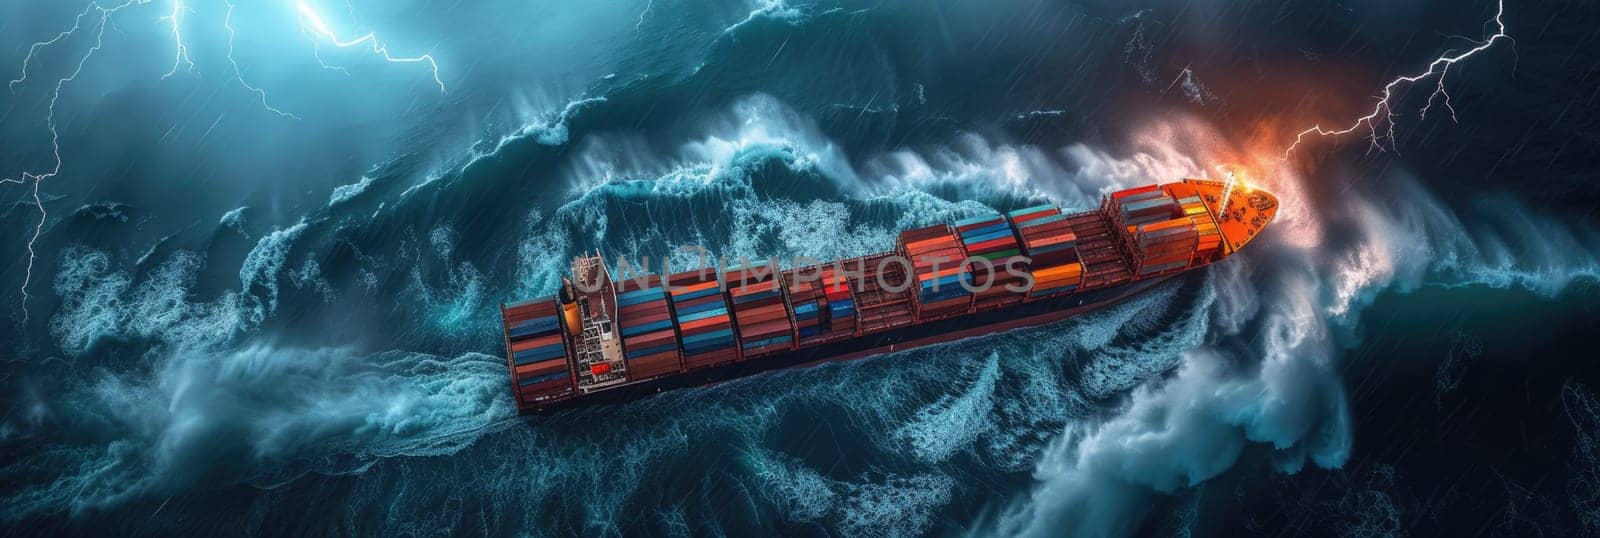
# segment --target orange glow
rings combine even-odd
[[[1322,226],[1312,208],[1315,204],[1311,197],[1316,190],[1308,182],[1306,170],[1316,163],[1283,159],[1285,144],[1302,123],[1293,118],[1276,118],[1252,121],[1249,125],[1227,126],[1188,114],[1169,112],[1138,125],[1132,140],[1139,154],[1132,158],[1141,162],[1141,168],[1161,176],[1153,179],[1170,181],[1184,177],[1196,177],[1224,181],[1233,173],[1234,188],[1246,193],[1262,190],[1277,198],[1280,205],[1272,226],[1274,239],[1298,247],[1309,247],[1319,244],[1323,236]]]

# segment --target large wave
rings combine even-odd
[[[1238,257],[1120,304],[1067,322],[942,346],[664,394],[629,404],[538,418],[513,418],[494,305],[554,291],[571,256],[593,249],[635,261],[689,242],[730,258],[835,258],[891,248],[897,230],[1048,201],[1081,208],[1116,188],[1192,176],[1214,176],[1247,151],[1202,120],[1177,116],[1150,123],[1127,140],[1042,145],[1013,139],[1010,131],[1061,131],[1074,110],[1012,110],[1091,101],[1081,89],[966,86],[958,78],[1010,84],[1010,75],[964,66],[929,66],[923,41],[865,43],[853,38],[900,26],[895,13],[926,11],[921,3],[873,12],[764,0],[722,7],[733,14],[708,28],[690,11],[616,4],[588,16],[648,41],[643,60],[582,62],[580,90],[485,98],[481,141],[457,153],[453,141],[418,133],[395,155],[391,134],[369,142],[390,159],[357,175],[319,172],[314,180],[266,196],[201,216],[215,229],[169,235],[147,250],[114,244],[135,222],[49,230],[66,247],[41,259],[59,304],[7,375],[6,415],[0,422],[6,521],[122,515],[175,528],[265,528],[274,521],[363,532],[601,533],[742,534],[779,528],[906,536],[957,525],[975,515],[961,501],[1025,496],[997,507],[974,529],[1016,534],[1131,533],[1154,497],[1203,483],[1232,467],[1252,447],[1266,447],[1282,472],[1344,463],[1353,443],[1338,357],[1358,340],[1362,311],[1379,293],[1435,285],[1520,286],[1551,294],[1596,271],[1595,235],[1495,196],[1463,218],[1399,170],[1342,190],[1280,163],[1251,179],[1283,200],[1279,222]],[[1078,47],[1059,47],[1058,24],[1012,24],[1000,10],[933,16],[940,40],[1007,27],[1012,37],[971,65],[1094,56],[1125,36],[1089,25]],[[863,62],[859,85],[821,92],[808,65]],[[519,16],[501,20],[552,49],[571,35],[525,32]],[[1088,25],[1091,15],[1045,9],[1036,20]],[[1016,129],[966,129],[998,110]],[[1564,401],[1576,418],[1595,398],[1576,389]],[[1204,98],[1209,92],[1190,77],[1182,90]],[[1144,50],[1138,74],[1160,69]]]
[[[590,420],[584,413],[511,427],[502,361],[476,352],[447,357],[398,349],[371,351],[273,343],[286,314],[309,315],[339,306],[336,298],[372,296],[371,280],[408,282],[401,290],[420,314],[393,332],[426,331],[443,348],[493,333],[491,299],[550,291],[566,257],[591,244],[619,254],[654,253],[653,247],[697,240],[724,256],[843,256],[890,247],[895,229],[987,211],[987,203],[940,198],[909,184],[859,179],[825,139],[772,97],[756,95],[730,106],[727,122],[712,122],[701,136],[631,179],[574,177],[577,195],[563,204],[527,215],[517,263],[504,267],[461,251],[462,225],[444,224],[391,244],[368,243],[357,256],[342,257],[342,241],[356,224],[343,215],[368,212],[377,182],[345,191],[330,207],[287,228],[263,230],[242,258],[237,283],[202,301],[195,274],[210,261],[203,253],[176,249],[150,272],[116,269],[116,254],[80,246],[63,253],[55,288],[64,303],[51,320],[56,346],[72,358],[130,355],[88,370],[85,382],[66,385],[62,397],[35,402],[46,410],[36,423],[12,425],[11,439],[45,443],[9,469],[20,481],[6,500],[12,516],[118,509],[217,483],[293,489],[305,473],[382,480],[373,463],[399,456],[458,454],[490,435],[487,452],[532,435],[543,454],[500,488],[527,490],[534,504],[567,494],[558,484],[580,484],[593,501],[579,528],[615,528],[628,523],[606,516],[632,500],[574,447],[638,454],[624,469],[649,476],[731,443],[732,482],[752,491],[777,491],[773,505],[799,507],[781,517],[867,530],[925,531],[978,465],[1025,466],[1049,438],[1040,432],[1093,410],[1093,403],[1168,368],[1179,350],[1195,345],[1195,303],[1213,300],[1189,284],[1169,286],[1066,326],[876,359],[868,366],[835,366],[670,395],[604,412],[641,418],[617,427],[631,438],[574,432],[569,423]],[[880,459],[901,461],[892,468],[840,476],[784,453],[794,446],[768,441],[820,402],[829,402]],[[992,204],[1038,200],[1042,194],[987,187],[985,168],[946,157],[946,181],[986,195]],[[781,492],[819,488],[830,492],[798,506]],[[609,145],[590,145],[573,162],[608,160]],[[802,187],[783,191],[763,182],[777,169]],[[1007,151],[969,150],[964,158],[1005,160]],[[245,224],[235,217],[218,226],[232,231]],[[897,364],[908,360],[927,366],[907,371]],[[952,371],[971,381],[950,386]],[[708,516],[711,505],[690,511]],[[530,490],[525,479],[547,485]]]
[[[420,190],[395,193],[366,178],[293,227],[264,230],[242,259],[237,286],[202,302],[194,282],[203,255],[180,249],[146,273],[113,269],[114,255],[82,246],[64,253],[55,284],[64,304],[50,322],[57,347],[75,357],[130,352],[125,367],[94,369],[59,401],[38,401],[37,421],[10,425],[11,439],[51,440],[8,470],[24,484],[5,498],[12,516],[116,509],[201,486],[201,477],[225,483],[297,489],[304,474],[383,482],[396,456],[400,469],[426,465],[410,456],[504,459],[506,452],[533,450],[508,476],[487,486],[484,503],[510,514],[512,504],[569,506],[573,490],[587,500],[570,521],[560,511],[540,510],[511,518],[531,525],[542,516],[590,531],[645,526],[668,532],[699,520],[734,529],[757,523],[726,520],[713,496],[647,518],[615,516],[676,468],[720,465],[727,474],[701,478],[713,492],[733,489],[762,500],[755,511],[792,522],[894,534],[925,532],[955,496],[1004,494],[974,478],[990,469],[1033,470],[1032,495],[996,512],[986,528],[1019,535],[1070,527],[1086,533],[1125,533],[1139,526],[1148,496],[1194,486],[1230,468],[1249,444],[1271,445],[1281,470],[1340,465],[1352,443],[1337,356],[1373,294],[1432,283],[1522,285],[1551,292],[1596,266],[1581,254],[1594,236],[1516,212],[1475,232],[1405,176],[1391,173],[1378,189],[1322,200],[1287,167],[1259,180],[1283,200],[1282,220],[1247,253],[1204,273],[1079,320],[980,340],[677,393],[614,408],[526,422],[512,420],[501,360],[469,351],[452,357],[408,351],[274,344],[271,330],[286,309],[302,316],[337,306],[330,298],[373,296],[376,282],[397,282],[411,305],[395,333],[426,333],[436,348],[467,348],[493,332],[492,303],[553,290],[570,255],[595,246],[614,256],[656,255],[679,243],[700,243],[722,256],[830,258],[889,248],[895,230],[1048,199],[1071,203],[1154,177],[1202,176],[1220,137],[1198,120],[1161,125],[1126,149],[1073,146],[1052,150],[962,136],[943,148],[864,157],[859,167],[805,119],[771,96],[753,95],[736,102],[668,154],[601,136],[576,139],[564,170],[570,198],[523,214],[513,264],[464,249],[466,223],[445,221],[343,254],[345,244],[368,228],[389,229]],[[807,454],[788,431],[818,415],[866,453]],[[628,438],[571,427],[606,414]],[[596,451],[627,455],[618,466],[599,467],[585,458]],[[472,184],[454,178],[423,189],[460,189]],[[418,494],[397,503],[437,503],[437,494]],[[64,464],[65,473],[40,474],[45,466]],[[351,220],[377,207],[376,221]]]
[[[1285,211],[1270,233],[1252,243],[1249,250],[1212,270],[1216,300],[1207,314],[1206,332],[1194,348],[1184,350],[1177,370],[1137,387],[1115,413],[1105,418],[1072,423],[1035,465],[1033,493],[999,513],[990,527],[1004,534],[1025,535],[1127,535],[1141,527],[1151,496],[1197,486],[1231,468],[1250,444],[1269,445],[1277,469],[1294,474],[1308,462],[1329,469],[1348,460],[1352,444],[1349,411],[1341,378],[1340,351],[1357,344],[1361,310],[1381,291],[1411,291],[1421,286],[1519,286],[1545,294],[1556,294],[1574,279],[1597,277],[1596,238],[1592,230],[1562,223],[1506,199],[1492,199],[1496,211],[1475,213],[1483,229],[1470,228],[1403,171],[1386,172],[1371,189],[1337,189],[1339,195],[1314,198],[1310,177],[1281,161],[1255,180],[1281,198]],[[1153,146],[1096,167],[1102,171],[1159,169],[1193,176],[1207,173],[1196,162],[1230,163],[1239,148],[1226,145],[1199,120],[1183,119],[1154,127],[1165,136],[1142,139]],[[1326,180],[1353,182],[1353,178],[1323,175]]]

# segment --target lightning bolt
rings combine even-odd
[[[650,11],[653,6],[654,0],[647,0],[647,3],[639,15],[635,27],[635,31],[639,30],[645,20],[646,16]]]
[[[28,259],[20,292],[22,296],[22,322],[27,323],[29,316],[27,305],[37,255],[36,244],[49,217],[40,193],[42,183],[60,174],[63,167],[59,130],[56,121],[56,108],[63,89],[80,75],[91,58],[103,48],[106,28],[114,23],[111,17],[127,8],[151,4],[154,0],[125,0],[109,8],[96,0],[90,2],[73,20],[73,25],[50,38],[30,45],[21,66],[19,76],[8,83],[8,89],[13,93],[30,82],[30,70],[39,52],[68,40],[82,32],[93,32],[93,44],[75,60],[71,73],[56,80],[51,92],[45,117],[53,161],[47,170],[24,170],[16,177],[0,179],[0,184],[31,185],[31,196],[39,217],[27,242]],[[367,43],[374,53],[393,63],[426,63],[431,67],[434,80],[442,93],[446,90],[438,72],[438,64],[430,54],[414,57],[395,57],[373,32],[347,40],[338,37],[319,14],[303,2],[297,4],[303,29],[325,38],[343,49]],[[176,74],[181,67],[193,73],[195,66],[183,30],[183,15],[192,12],[184,0],[170,0],[170,11],[156,20],[170,25],[174,48],[172,67],[159,78],[164,80]],[[232,23],[235,7],[233,0],[221,0],[226,7],[223,25],[227,32],[226,59],[232,69],[232,76],[242,87],[255,95],[266,110],[283,117],[298,119],[295,115],[272,106],[265,90],[248,82],[234,54],[237,32]],[[318,62],[328,67],[314,50]]]
[[[1434,81],[1434,87],[1419,115],[1424,119],[1436,101],[1441,101],[1451,114],[1452,121],[1456,121],[1455,112],[1445,85],[1449,70],[1457,64],[1493,47],[1499,41],[1514,41],[1507,33],[1503,20],[1504,0],[1497,0],[1497,12],[1489,23],[1494,27],[1494,32],[1480,41],[1474,41],[1475,46],[1462,52],[1451,51],[1429,63],[1426,70],[1420,73],[1398,77],[1386,84],[1377,101],[1369,113],[1356,119],[1349,126],[1333,129],[1325,128],[1318,124],[1298,133],[1293,143],[1287,147],[1284,153],[1284,160],[1308,137],[1338,136],[1352,133],[1365,127],[1373,149],[1383,151],[1380,141],[1386,137],[1392,150],[1395,142],[1395,114],[1393,104],[1397,90],[1430,79]],[[1380,120],[1384,126],[1384,134],[1380,135],[1379,128]]]
[[[48,219],[48,213],[39,194],[42,182],[58,175],[63,165],[60,149],[59,133],[55,120],[56,106],[63,88],[78,77],[90,58],[102,48],[105,29],[114,14],[130,6],[147,3],[149,0],[129,0],[108,9],[93,1],[74,20],[74,26],[49,40],[34,43],[25,57],[20,76],[9,83],[8,88],[14,91],[17,86],[26,83],[28,78],[27,69],[37,51],[74,35],[84,28],[84,20],[89,17],[91,12],[98,12],[98,18],[89,24],[95,35],[93,45],[80,56],[72,72],[56,81],[47,107],[46,122],[52,148],[53,164],[48,171],[23,171],[19,177],[0,179],[0,183],[31,184],[31,197],[40,216],[27,243],[28,258],[21,287],[23,324],[28,321],[27,303],[30,297],[28,291],[36,258],[35,246]]]
[[[101,8],[98,4],[91,2],[84,9],[74,20],[74,24],[72,28],[61,32],[49,40],[33,43],[23,61],[19,77],[8,82],[8,88],[14,92],[17,85],[27,82],[29,67],[36,53],[43,48],[47,47],[73,35],[82,27],[83,19],[88,16],[90,12]]]
[[[300,13],[303,29],[326,39],[339,48],[348,48],[366,44],[373,53],[392,63],[425,63],[430,66],[433,78],[441,93],[446,93],[446,88],[439,76],[437,63],[430,53],[412,57],[398,57],[391,54],[387,46],[372,31],[351,39],[342,39],[330,27],[319,13],[303,1],[297,3],[297,9]],[[323,67],[330,67],[324,63]]]
[[[234,56],[234,46],[237,33],[231,23],[235,5],[231,0],[223,0],[227,8],[224,20],[224,27],[228,33],[226,52],[226,58],[232,67],[234,76],[241,86],[252,93],[257,95],[262,106],[266,109],[280,116],[295,119],[300,119],[296,115],[282,111],[274,107],[269,103],[267,94],[265,90],[252,85],[244,78],[243,73]]]
[[[184,12],[188,11],[182,0],[172,0],[172,9],[169,15],[160,19],[170,21],[175,47],[173,64],[170,70],[160,78],[164,80],[176,74],[180,65],[187,65],[187,69],[192,72],[194,68],[194,63],[190,56],[182,34],[181,17]]]

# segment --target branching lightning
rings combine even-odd
[[[40,187],[42,182],[59,174],[63,165],[60,149],[59,133],[55,120],[56,107],[63,87],[77,78],[90,58],[102,48],[104,33],[112,15],[130,6],[145,3],[149,0],[128,0],[109,9],[93,2],[74,19],[74,26],[49,40],[32,44],[24,60],[21,75],[7,86],[13,90],[19,85],[27,82],[27,67],[38,50],[72,36],[84,28],[83,21],[92,12],[98,12],[98,18],[90,24],[95,34],[93,45],[79,57],[72,72],[56,81],[46,111],[46,126],[50,135],[53,163],[48,171],[22,171],[19,177],[0,179],[0,183],[31,184],[31,197],[40,216],[27,242],[26,248],[28,255],[23,282],[21,286],[23,323],[28,319],[27,302],[29,298],[28,290],[36,257],[35,247],[49,216],[40,196]]]
[[[33,43],[30,47],[23,61],[19,77],[8,82],[8,89],[14,91],[18,85],[27,82],[29,67],[36,53],[43,48],[54,44],[75,34],[82,26],[83,20],[93,11],[100,10],[104,16],[104,10],[96,3],[90,2],[74,20],[74,24],[72,28],[62,31],[49,40]]]
[[[266,109],[280,116],[295,119],[300,119],[296,115],[277,109],[270,104],[265,90],[252,85],[243,77],[243,73],[234,56],[234,46],[237,33],[232,24],[232,18],[235,6],[231,0],[224,0],[227,9],[224,19],[224,26],[228,34],[226,53],[226,58],[232,67],[234,78],[247,90],[257,95],[262,106]]]
[[[1365,127],[1373,149],[1383,151],[1380,141],[1386,138],[1393,149],[1395,138],[1395,114],[1392,101],[1397,98],[1396,91],[1429,79],[1434,81],[1433,91],[1420,111],[1421,117],[1425,119],[1427,114],[1436,101],[1441,101],[1451,114],[1452,121],[1456,121],[1455,112],[1445,85],[1450,68],[1456,64],[1491,48],[1499,41],[1514,41],[1507,33],[1503,20],[1504,0],[1498,0],[1496,13],[1490,23],[1494,29],[1493,33],[1480,41],[1472,41],[1476,46],[1461,52],[1451,51],[1429,63],[1426,70],[1421,73],[1399,77],[1387,83],[1370,112],[1344,127],[1335,129],[1323,128],[1320,123],[1298,133],[1294,141],[1284,152],[1285,160],[1308,136],[1323,137],[1350,134]],[[1383,134],[1379,128],[1380,121],[1383,125]]]
[[[19,176],[0,179],[0,184],[31,185],[31,196],[39,217],[27,242],[27,258],[24,278],[20,290],[22,297],[22,322],[27,323],[29,293],[36,256],[36,245],[49,216],[40,193],[41,183],[60,174],[64,165],[60,144],[60,135],[56,120],[57,105],[64,87],[78,78],[91,58],[103,48],[106,27],[113,24],[112,16],[127,8],[149,4],[156,0],[127,0],[110,7],[93,0],[74,18],[72,26],[48,39],[30,44],[18,76],[7,84],[12,93],[27,85],[36,56],[44,49],[64,43],[82,32],[93,32],[92,45],[76,58],[70,73],[56,80],[50,94],[45,119],[53,161],[47,169],[21,171]],[[427,63],[432,71],[433,79],[442,93],[446,90],[439,76],[437,63],[430,54],[414,57],[395,57],[373,32],[347,40],[338,37],[319,14],[303,2],[297,2],[303,31],[328,40],[343,49],[367,43],[374,53],[393,63]],[[185,0],[170,0],[169,11],[156,19],[169,26],[174,48],[171,68],[159,78],[165,80],[176,74],[181,67],[192,73],[196,67],[183,31],[185,14],[193,12]],[[237,31],[232,25],[235,6],[232,0],[220,0],[226,8],[223,25],[227,32],[225,59],[232,68],[232,77],[244,88],[257,96],[265,109],[282,117],[298,119],[295,115],[271,106],[266,90],[248,82],[234,54]],[[326,65],[314,49],[319,64]]]
[[[174,60],[171,69],[160,78],[164,80],[176,74],[180,65],[187,65],[187,69],[192,72],[194,68],[194,62],[190,57],[182,33],[181,17],[184,12],[188,11],[182,0],[173,0],[171,13],[161,19],[170,22],[172,29],[172,34],[175,46]]]
[[[442,94],[446,92],[445,86],[439,76],[437,63],[430,53],[412,57],[398,57],[392,55],[385,44],[376,37],[375,33],[370,32],[352,39],[341,39],[329,26],[321,15],[304,1],[297,3],[297,9],[301,16],[301,21],[304,29],[328,40],[336,46],[342,48],[348,48],[367,43],[373,53],[392,63],[425,63],[430,66],[433,78]]]

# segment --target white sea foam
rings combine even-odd
[[[179,250],[150,273],[147,279],[136,284],[128,273],[110,269],[110,256],[103,252],[74,246],[64,249],[62,267],[55,280],[55,291],[63,303],[50,320],[51,333],[62,350],[70,354],[82,354],[99,338],[118,336],[134,336],[153,339],[164,344],[211,350],[227,343],[246,327],[246,317],[237,294],[228,293],[211,302],[196,302],[189,297],[195,275],[201,264],[198,254]]]
[[[250,297],[264,300],[264,304],[256,306],[253,310],[251,320],[257,324],[277,308],[279,296],[278,278],[294,242],[307,228],[307,223],[301,222],[292,226],[274,231],[262,237],[257,244],[246,256],[239,271],[241,286],[241,293]],[[264,297],[256,295],[255,287],[260,287],[265,293]]]
[[[219,224],[224,227],[232,228],[241,233],[244,233],[243,227],[245,223],[245,219],[244,212],[250,208],[247,206],[242,206],[226,212],[219,220]]]
[[[1405,291],[1423,285],[1517,285],[1552,293],[1576,278],[1594,275],[1595,260],[1583,246],[1593,234],[1547,221],[1522,226],[1533,212],[1519,207],[1482,219],[1512,232],[1510,239],[1471,230],[1405,175],[1391,172],[1374,194],[1350,189],[1334,200],[1312,201],[1294,169],[1274,169],[1267,188],[1279,196],[1283,210],[1271,233],[1253,242],[1248,251],[1211,270],[1211,295],[1198,323],[1177,323],[1167,351],[1181,356],[1175,374],[1138,385],[1116,412],[1102,419],[1072,422],[1035,465],[1036,486],[1028,498],[1010,505],[986,528],[1005,535],[1125,535],[1137,529],[1153,495],[1196,486],[1230,468],[1250,443],[1270,446],[1278,469],[1295,473],[1308,462],[1323,467],[1341,466],[1351,453],[1350,418],[1340,374],[1335,326],[1358,325],[1360,311],[1382,290]],[[1195,159],[1211,159],[1205,151],[1170,152],[1144,145],[1127,161],[1087,152],[1105,173],[1202,170]],[[1216,140],[1201,125],[1191,123],[1158,129],[1172,137],[1172,147],[1206,148]],[[1343,230],[1354,239],[1330,242],[1327,229]],[[1504,255],[1503,244],[1525,245],[1517,255]],[[1184,136],[1198,132],[1202,142]]]
[[[492,431],[505,431],[491,468],[469,469],[498,496],[489,516],[520,522],[530,507],[569,503],[587,531],[623,533],[626,513],[666,471],[704,462],[692,459],[731,446],[742,463],[713,478],[736,503],[767,497],[792,520],[821,522],[857,534],[893,535],[926,533],[966,481],[953,472],[968,454],[1011,470],[1032,465],[1037,483],[1028,498],[1004,509],[988,529],[1014,533],[1115,532],[1134,528],[1151,495],[1193,486],[1221,473],[1252,443],[1271,447],[1284,471],[1306,464],[1340,465],[1351,444],[1332,326],[1353,322],[1372,293],[1389,286],[1476,282],[1557,290],[1577,274],[1593,274],[1592,234],[1513,214],[1487,230],[1467,230],[1431,199],[1396,209],[1359,192],[1345,198],[1352,221],[1331,223],[1360,237],[1350,245],[1328,243],[1293,175],[1267,187],[1283,198],[1283,220],[1239,257],[1210,270],[1207,288],[1192,299],[1177,282],[1068,323],[985,339],[986,354],[956,345],[673,393],[599,413],[631,423],[614,429],[573,431],[560,420],[510,422],[503,360],[475,354],[449,358],[411,353],[250,346],[223,351],[277,309],[279,278],[312,290],[327,282],[315,260],[294,257],[308,224],[297,224],[262,237],[239,269],[241,289],[198,303],[189,291],[200,260],[180,253],[139,282],[97,250],[68,250],[54,284],[64,304],[51,321],[52,335],[69,354],[81,353],[104,335],[148,335],[160,341],[149,373],[107,373],[67,397],[83,401],[97,420],[126,433],[113,441],[71,447],[30,462],[64,468],[60,482],[26,484],[4,500],[8,515],[113,505],[131,497],[173,492],[202,478],[274,486],[306,472],[373,473],[356,481],[413,480],[423,466],[373,466],[380,457],[458,453]],[[1075,205],[1111,188],[1208,173],[1201,153],[1165,148],[1149,136],[1132,157],[1087,146],[1048,151],[966,137],[941,150],[870,157],[858,173],[833,143],[770,97],[755,96],[666,156],[636,155],[617,168],[569,166],[581,193],[560,207],[529,212],[510,292],[520,299],[553,291],[578,245],[605,245],[636,253],[669,240],[708,244],[729,255],[829,258],[886,249],[900,228],[946,221],[990,209],[978,200],[952,201],[927,193],[926,186],[955,183],[985,196],[1031,196],[1030,187],[1058,174],[1068,178],[1042,195]],[[493,267],[459,260],[453,229],[439,225],[395,258],[443,269],[403,273],[431,318],[446,322],[492,315]],[[838,406],[839,426],[864,440],[857,450],[911,469],[873,470],[842,477],[774,449],[769,437],[794,411]],[[820,199],[786,197],[758,190],[755,169],[777,165],[799,177]],[[709,509],[688,499],[644,518],[681,531]],[[642,142],[633,145],[577,144],[573,163],[605,161],[608,152],[650,152]],[[632,224],[609,218],[616,205],[670,215]],[[563,145],[570,132],[539,131]],[[675,268],[692,265],[675,251]],[[727,212],[702,211],[708,200]],[[948,386],[957,370],[966,384]],[[893,363],[913,357],[919,368]]]
[[[991,419],[994,393],[1000,374],[998,355],[992,354],[984,361],[982,369],[966,390],[958,394],[944,397],[920,409],[913,420],[899,431],[899,435],[905,438],[915,456],[926,463],[938,463],[947,460],[958,451],[966,448],[995,426]]]
[[[429,327],[438,332],[451,335],[470,334],[483,326],[470,321],[482,320],[498,314],[488,301],[488,291],[483,273],[473,264],[467,261],[454,261],[454,232],[449,226],[442,226],[429,231],[429,257],[439,261],[444,267],[442,282],[425,273],[420,263],[409,272],[405,293],[417,304],[421,305]]]
[[[815,470],[792,458],[762,450],[756,450],[746,454],[745,462],[764,486],[759,491],[782,510],[785,517],[795,521],[814,521],[822,517],[835,507],[839,497],[838,486]]]
[[[51,332],[60,347],[69,352],[81,352],[100,336],[116,333],[122,322],[123,316],[119,307],[120,299],[130,286],[130,279],[125,273],[111,272],[109,256],[102,252],[73,246],[63,249],[61,263],[54,280],[54,291],[61,300],[61,305],[50,323]]]
[[[848,535],[915,536],[926,532],[933,522],[933,514],[939,508],[950,502],[957,484],[952,478],[940,475],[914,475],[885,477],[851,487],[844,505],[842,528]]]
[[[116,505],[130,498],[168,495],[197,487],[244,482],[271,485],[310,471],[333,473],[362,469],[381,457],[447,455],[471,444],[479,435],[514,415],[504,394],[503,361],[473,353],[452,358],[400,352],[359,355],[343,349],[299,349],[252,345],[228,352],[173,351],[160,358],[151,377],[142,373],[104,374],[84,393],[67,395],[119,436],[113,443],[58,453],[35,453],[17,463],[27,467],[48,466],[58,470],[59,479],[11,484],[18,490],[1,501],[7,519],[35,512],[80,511]]]
[[[368,176],[363,176],[355,183],[335,187],[330,196],[327,204],[330,208],[349,201],[363,193],[373,185],[375,178]]]

